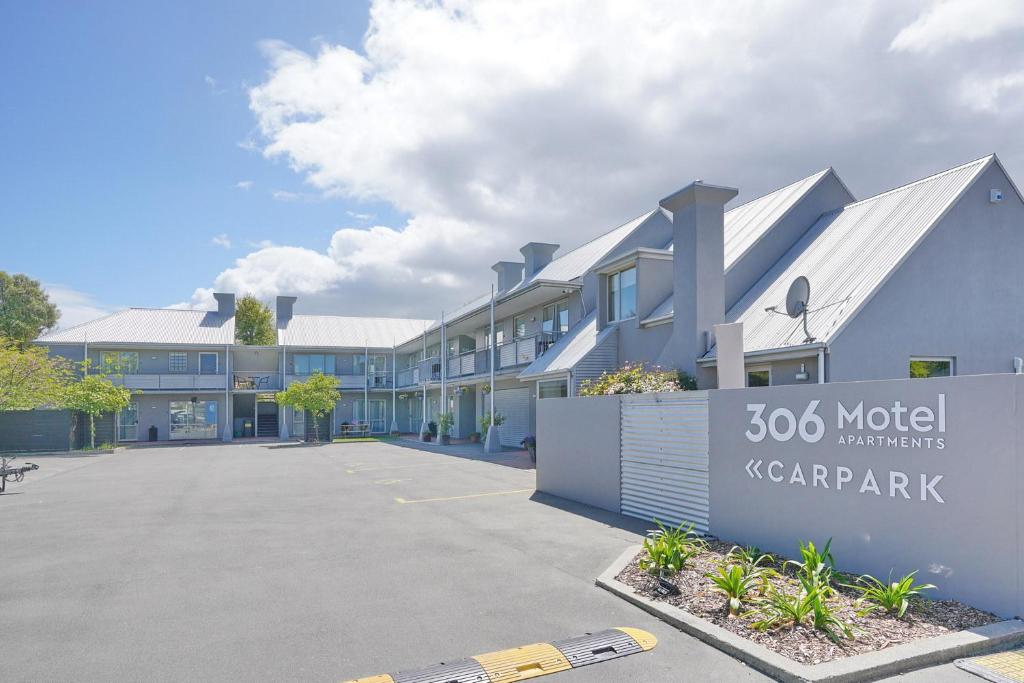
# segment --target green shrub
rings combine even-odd
[[[718,567],[716,572],[705,574],[711,580],[717,590],[726,595],[729,613],[733,615],[738,614],[743,600],[747,595],[761,580],[761,576],[756,570],[752,573],[747,573],[741,565],[733,564],[727,564],[723,562]]]
[[[772,555],[764,553],[755,546],[740,547],[735,545],[728,553],[727,558],[741,567],[745,575],[752,577],[759,586],[759,594],[765,595],[769,587],[769,578],[779,575],[771,566],[775,561]]]
[[[649,366],[643,363],[627,363],[621,368],[612,373],[604,372],[597,380],[587,380],[582,383],[579,392],[579,396],[592,396],[662,392],[673,392],[696,389],[696,380],[685,372],[672,370],[664,370],[656,366]]]
[[[828,597],[834,592],[831,583],[834,570],[834,560],[830,548],[832,540],[831,537],[819,553],[814,543],[809,540],[806,544],[801,542],[800,547],[801,561],[790,560],[786,563],[797,568],[797,575],[802,584],[820,587],[824,598]]]
[[[706,547],[706,543],[693,531],[693,524],[682,523],[676,528],[667,527],[655,518],[658,529],[650,532],[642,545],[647,555],[639,560],[639,565],[641,569],[653,575],[661,577],[671,576],[681,571],[689,560],[698,554]]]
[[[909,598],[920,595],[922,591],[936,589],[933,584],[917,584],[913,582],[916,571],[902,577],[894,582],[890,571],[888,582],[883,583],[879,579],[867,574],[858,577],[857,585],[843,584],[847,587],[856,590],[862,594],[857,603],[867,603],[867,607],[857,612],[862,616],[878,609],[882,609],[899,618],[903,617],[909,606]]]
[[[481,431],[483,435],[486,435],[491,424],[491,414],[487,411],[480,419]],[[493,425],[500,426],[505,422],[505,417],[499,412],[495,411]]]
[[[438,421],[438,429],[442,435],[449,435],[454,425],[454,415],[448,411],[440,415]]]

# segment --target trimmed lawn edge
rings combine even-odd
[[[849,683],[873,680],[931,666],[948,663],[961,657],[972,656],[1024,644],[1024,621],[1012,619],[958,632],[899,645],[879,651],[855,655],[815,665],[801,664],[679,608],[647,598],[615,578],[641,550],[642,546],[636,545],[629,548],[595,580],[596,585],[622,598],[667,623],[745,663],[755,669],[786,683]]]

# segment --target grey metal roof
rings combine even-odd
[[[132,308],[116,312],[102,318],[62,330],[58,330],[42,336],[36,342],[58,344],[79,344],[83,343],[197,345],[223,345],[234,343],[234,317],[221,317],[215,312],[193,310]]]
[[[532,276],[527,278],[512,290],[520,289],[537,280],[559,281],[568,282],[583,276],[636,229],[648,219],[670,221],[664,211],[659,207],[636,218],[568,252],[552,261]]]
[[[744,350],[748,352],[781,348],[803,344],[804,338],[801,321],[765,311],[770,306],[783,307],[787,291],[793,279],[801,275],[809,278],[811,289],[811,309],[821,309],[808,314],[808,328],[819,342],[829,343],[868,301],[973,182],[994,160],[994,154],[858,202],[823,216],[751,290],[726,314],[727,322],[744,322]],[[706,356],[713,357],[717,350],[713,348]]]
[[[518,375],[519,379],[531,379],[558,372],[563,372],[571,370],[605,339],[617,329],[615,326],[609,326],[599,332],[597,328],[597,312],[593,311]]]
[[[312,347],[389,348],[422,334],[424,328],[434,325],[435,321],[419,319],[333,316],[329,315],[294,315],[278,333],[279,343],[289,346]]]
[[[726,211],[724,218],[724,263],[726,272],[810,191],[827,176],[834,173],[833,169],[828,168],[774,191]],[[672,316],[674,311],[671,294],[656,307],[654,311],[642,323],[646,323]],[[664,248],[671,250],[675,249],[671,241]]]

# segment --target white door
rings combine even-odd
[[[495,391],[495,411],[503,416],[505,420],[500,429],[502,446],[519,447],[523,438],[529,434],[530,419],[530,387],[500,390]]]

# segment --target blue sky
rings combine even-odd
[[[298,296],[297,311],[435,318],[488,289],[495,261],[515,259],[526,241],[555,242],[569,249],[656,207],[658,200],[697,178],[739,188],[738,203],[832,166],[859,199],[996,151],[1020,186],[1024,181],[1024,15],[1017,0],[900,0],[751,2],[738,12],[736,0],[568,0],[513,3],[506,0],[372,0],[365,2],[90,2],[6,2],[0,10],[0,268],[40,278],[63,309],[65,326],[122,306],[210,305],[212,291]]]
[[[4,238],[0,269],[27,273],[45,282],[69,286],[109,305],[161,306],[188,299],[197,285],[209,283],[236,256],[263,239],[322,249],[339,223],[357,223],[345,211],[388,217],[388,205],[319,198],[284,161],[266,161],[258,150],[242,149],[254,128],[245,86],[262,80],[267,67],[257,43],[271,37],[310,47],[319,39],[357,44],[368,23],[365,3],[303,1],[299,12],[293,2],[91,2],[6,2],[0,13],[0,119],[0,200]],[[228,234],[233,249],[211,244],[213,235]],[[295,193],[306,198],[285,202],[273,198],[275,192]],[[236,184],[251,181],[248,191]]]

